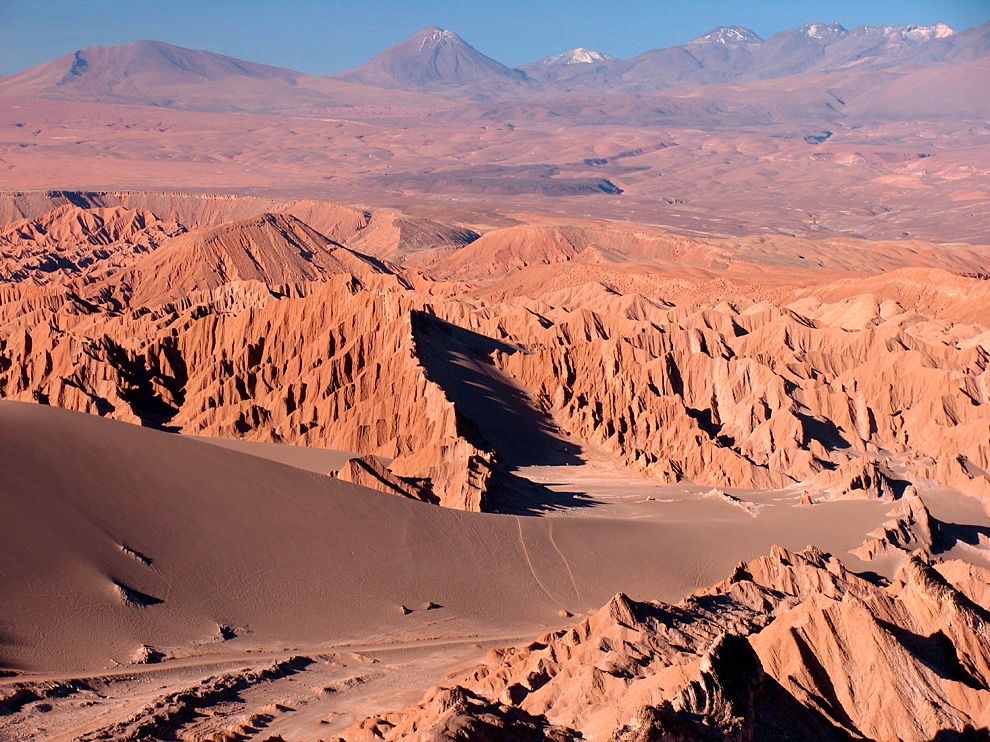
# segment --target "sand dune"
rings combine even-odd
[[[675,596],[713,580],[739,558],[755,555],[773,543],[777,515],[765,524],[730,506],[698,505],[699,529],[685,533],[679,520],[540,519],[463,513],[407,500],[194,440],[35,405],[0,402],[5,507],[3,600],[10,610],[3,626],[5,665],[24,671],[91,670],[125,662],[145,643],[176,658],[277,645],[290,636],[293,643],[316,644],[393,637],[413,639],[431,628],[405,618],[400,608],[434,602],[444,607],[436,614],[456,634],[470,636],[559,622],[558,611],[588,611],[619,589],[637,595]],[[834,548],[856,546],[857,536],[842,530],[820,533],[820,516],[786,506],[778,518],[796,519],[788,543],[794,547],[813,532]],[[867,530],[883,519],[883,510],[864,503],[859,506],[831,505]],[[232,626],[243,642],[216,645],[217,625]]]
[[[615,592],[674,601],[730,572],[736,560],[754,558],[780,540],[794,550],[811,539],[844,554],[885,518],[886,505],[860,501],[798,507],[795,500],[765,500],[755,517],[723,499],[672,491],[623,505],[621,473],[606,477],[613,489],[586,486],[590,502],[615,503],[612,516],[538,518],[464,513],[389,495],[196,440],[36,405],[4,402],[0,404],[0,449],[5,473],[2,569],[4,605],[2,663],[14,673],[0,681],[3,728],[22,734],[37,727],[37,706],[51,709],[43,724],[53,739],[216,732],[242,724],[282,729],[290,738],[319,738],[361,719],[370,707],[392,708],[399,697],[409,701],[459,662],[478,662],[485,647],[569,623],[568,615],[592,612]],[[981,582],[953,567],[969,591],[979,591]],[[98,690],[103,694],[90,713],[78,705]],[[863,590],[880,590],[850,575],[839,573]],[[643,491],[643,483],[627,478],[627,487]],[[154,690],[141,681],[155,677]]]

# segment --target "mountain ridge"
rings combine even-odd
[[[209,110],[254,110],[261,111],[329,107],[343,103],[390,102],[384,91],[417,95],[443,92],[482,98],[524,96],[533,92],[599,91],[605,94],[654,92],[677,86],[768,80],[802,74],[917,66],[977,60],[990,54],[990,21],[959,32],[942,23],[864,26],[848,29],[837,23],[810,23],[762,38],[750,29],[732,25],[720,26],[682,45],[652,49],[625,60],[580,46],[514,69],[477,50],[453,31],[431,25],[358,67],[322,77],[150,39],[117,46],[93,46],[71,52],[46,63],[0,79],[0,96],[51,98]]]
[[[311,109],[351,102],[362,103],[370,99],[383,103],[388,99],[380,91],[287,69],[240,59],[201,49],[191,49],[155,40],[139,40],[128,44],[89,47],[68,53],[48,62],[0,79],[0,96],[31,98],[45,98],[211,111],[244,111],[277,112],[287,109]]]

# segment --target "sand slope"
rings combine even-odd
[[[646,520],[583,518],[532,518],[463,513],[368,490],[207,443],[42,406],[3,401],[0,405],[0,452],[4,473],[0,566],[4,615],[0,655],[7,667],[54,671],[100,668],[128,660],[143,643],[179,657],[209,651],[220,624],[237,628],[236,647],[271,646],[285,640],[314,643],[418,635],[418,612],[406,618],[400,609],[435,602],[447,636],[498,633],[559,622],[558,610],[588,611],[618,590],[673,599],[723,574],[737,559],[755,555],[781,537],[782,523],[790,523],[785,542],[796,548],[814,536],[831,548],[850,549],[883,520],[884,509],[871,503],[835,503],[826,511],[784,506],[766,521],[707,498]],[[841,516],[836,529],[822,528],[825,511]],[[687,530],[683,517],[696,522]]]

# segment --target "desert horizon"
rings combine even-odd
[[[581,0],[574,7],[394,4],[255,3],[233,22],[233,4],[15,3],[0,42],[0,228],[0,602],[0,738],[13,740],[388,741],[958,740],[990,738],[990,101],[990,14],[983,7],[914,0],[901,7],[836,1],[817,8],[631,3],[620,16]]]

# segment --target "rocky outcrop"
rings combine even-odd
[[[834,471],[826,471],[814,478],[810,485],[823,491],[824,498],[832,499],[863,499],[890,502],[898,498],[908,485],[892,476],[889,471],[875,456],[865,456],[843,462]]]
[[[816,597],[782,616],[752,641],[767,671],[804,706],[815,708],[840,729],[872,739],[933,739],[946,729],[960,732],[987,726],[988,658],[990,639],[986,631],[987,611],[948,584],[932,567],[916,557],[907,559],[898,580],[889,590],[868,592],[865,596],[846,595],[839,600]]]
[[[864,542],[850,553],[865,560],[871,560],[898,552],[907,553],[918,551],[930,556],[937,551],[941,540],[941,525],[930,513],[912,485],[905,495],[889,513],[890,519],[868,534]]]
[[[455,739],[467,739],[482,742],[497,742],[508,739],[530,742],[546,741],[565,742],[575,739],[575,731],[548,724],[545,719],[534,717],[518,708],[484,698],[461,686],[450,688],[437,687],[431,690],[417,708],[418,714],[390,719],[374,717],[360,723],[354,731],[364,739],[414,739],[423,742],[442,742]]]
[[[740,565],[730,579],[674,605],[636,602],[620,594],[590,617],[573,626],[547,634],[527,646],[491,651],[485,663],[457,680],[457,686],[432,690],[420,705],[368,719],[343,733],[343,740],[406,739],[445,722],[445,711],[456,704],[460,725],[470,725],[475,713],[507,734],[512,711],[539,723],[541,739],[557,739],[562,730],[574,737],[619,740],[759,739],[780,738],[928,740],[944,734],[969,732],[990,724],[990,636],[985,632],[990,613],[944,579],[935,568],[916,557],[909,557],[893,586],[881,587],[846,571],[838,560],[813,548],[794,553],[776,547],[765,557]],[[456,703],[438,703],[438,699],[471,699]]]
[[[257,281],[272,286],[327,280],[335,276],[350,275],[362,278],[391,272],[384,264],[354,252],[332,241],[291,215],[266,213],[259,216],[193,231],[171,241],[160,250],[144,259],[120,277],[119,281],[128,292],[127,301],[132,306],[153,306],[169,301],[181,300],[199,291],[209,291],[227,283],[238,281]]]
[[[377,456],[368,456],[350,458],[334,475],[337,479],[398,496],[425,502],[431,502],[430,494],[422,490],[414,481],[403,479],[392,473],[388,467]]]
[[[990,606],[990,569],[977,566],[961,560],[935,563],[934,567],[953,587],[961,592],[975,604],[985,607]]]
[[[430,483],[429,497],[440,495],[440,503],[446,506],[469,511],[491,511],[493,503],[490,488],[495,470],[495,458],[493,454],[476,446],[466,439],[459,436],[433,441],[426,440],[416,450],[398,454],[390,467],[395,473],[408,478],[417,478],[417,473],[428,471]]]
[[[119,206],[93,209],[85,209],[67,203],[37,217],[20,220],[0,228],[0,282],[44,284],[67,279],[74,279],[108,269],[125,267],[155,249],[165,241],[184,232],[185,228],[176,222],[160,219],[149,211],[128,209]]]
[[[410,318],[413,305],[401,295],[369,291],[353,277],[343,276],[321,283],[270,288],[257,283],[230,283],[204,295],[148,311],[108,316],[98,312],[65,316],[63,331],[53,332],[47,322],[0,338],[0,392],[7,398],[41,401],[68,408],[192,433],[300,443],[400,458],[399,476],[429,480],[432,499],[464,509],[481,510],[488,478],[473,470],[492,456],[462,439],[456,412],[440,387],[427,378],[415,355]]]

